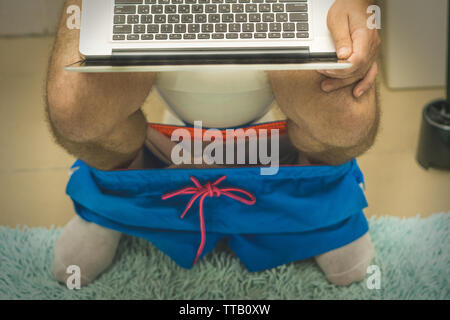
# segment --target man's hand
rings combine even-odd
[[[373,3],[367,0],[337,0],[330,9],[328,15],[328,27],[333,37],[339,59],[346,60],[354,64],[351,68],[340,70],[335,70],[317,71],[330,78],[322,81],[322,89],[327,92],[333,91],[353,84],[357,83],[353,90],[353,94],[357,99],[369,90],[375,81],[378,71],[376,60],[381,42],[378,33],[376,29],[372,30],[367,27],[367,7]]]

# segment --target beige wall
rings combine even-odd
[[[383,40],[382,52],[387,85],[392,89],[411,88],[441,87],[445,86],[446,80],[447,42],[447,25],[448,17],[447,0],[433,0],[429,1],[417,0],[385,0],[380,2],[382,9],[383,24],[381,32]]]
[[[0,36],[25,35],[29,35],[33,34],[38,35],[54,33],[61,10],[65,0],[0,0]]]

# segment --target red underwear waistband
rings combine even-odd
[[[280,136],[286,134],[286,120],[281,120],[283,121],[279,121],[257,124],[244,127],[222,129],[218,129],[222,134],[225,139],[228,130],[235,130],[234,134],[237,138],[242,135],[251,136],[251,131],[249,134],[248,130],[253,130],[259,135],[260,130],[267,129],[267,137],[271,137],[271,130],[278,129]],[[195,128],[191,126],[184,126],[170,125],[160,124],[148,123],[148,125],[162,134],[169,138],[172,136],[173,131],[181,128],[189,131],[191,137],[193,137]],[[202,128],[202,136],[208,129],[206,128]]]

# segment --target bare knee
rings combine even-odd
[[[294,145],[308,155],[310,159],[334,165],[344,163],[366,152],[374,143],[378,132],[380,120],[380,110],[378,105],[376,88],[374,87],[359,99],[353,98],[352,87],[347,87],[332,93],[324,93],[318,90],[314,90],[310,99],[300,106],[300,111],[293,112],[289,115],[288,128],[289,135]]]
[[[377,96],[375,86],[362,97],[358,99],[354,98],[352,92],[352,87],[348,87],[331,94],[324,94],[317,100],[316,105],[317,109],[322,113],[321,119],[317,120],[313,119],[306,123],[308,129],[313,136],[325,145],[340,148],[351,148],[363,144],[367,144],[366,140],[378,130],[378,126],[380,113],[377,101]],[[322,103],[323,107],[319,108],[318,105]]]
[[[47,114],[53,128],[62,136],[68,140],[75,142],[90,142],[103,135],[112,129],[115,124],[108,120],[108,115],[95,114],[94,110],[86,111],[89,107],[87,100],[79,95],[81,94],[75,89],[60,91],[53,88],[47,91]]]
[[[288,132],[291,142],[313,163],[325,163],[331,165],[339,165],[347,162],[354,158],[360,156],[370,149],[374,145],[379,130],[380,118],[380,113],[377,106],[377,110],[372,118],[364,116],[359,120],[357,124],[341,125],[336,127],[332,125],[322,132],[320,127],[309,129],[289,119],[288,122]],[[358,119],[358,115],[352,115],[347,119]],[[320,132],[316,136],[314,132]],[[332,132],[335,128],[335,133]]]
[[[49,72],[46,91],[48,113],[51,123],[58,132],[67,139],[74,142],[91,142],[109,133],[119,124],[127,119],[141,108],[151,89],[156,73],[134,75],[126,74],[70,74],[64,71]]]

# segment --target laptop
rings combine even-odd
[[[197,71],[209,69],[266,70],[291,70],[342,69],[351,67],[350,62],[338,61],[333,40],[327,26],[327,12],[335,0],[83,0],[79,51],[85,59],[66,67],[67,70],[84,72]]]

